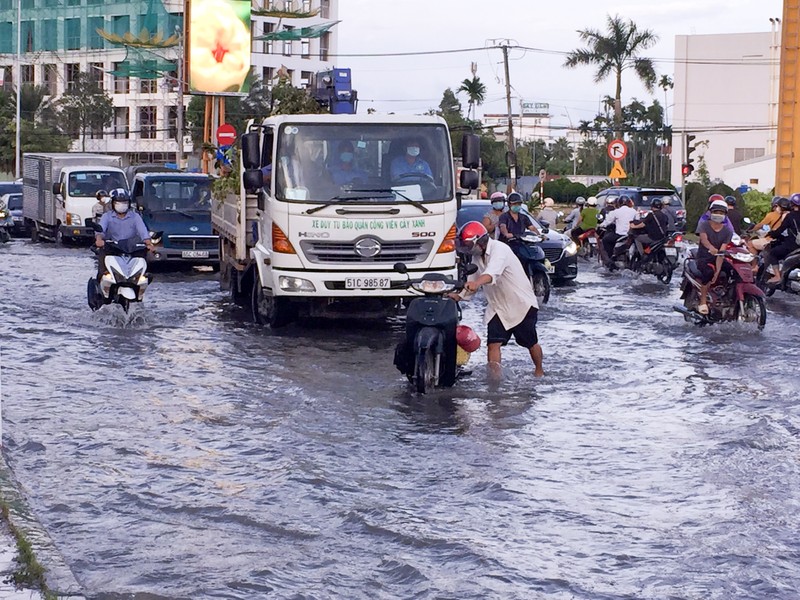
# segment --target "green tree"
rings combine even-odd
[[[652,91],[657,80],[652,59],[641,56],[642,52],[652,47],[658,40],[658,36],[649,30],[640,30],[632,20],[625,20],[620,17],[607,15],[606,34],[594,29],[578,30],[580,38],[588,46],[570,51],[563,65],[568,68],[574,68],[580,65],[596,66],[595,81],[599,83],[611,75],[615,76],[616,84],[614,100],[615,120],[615,130],[619,135],[621,131],[622,117],[621,103],[622,89],[622,74],[625,70],[633,69],[648,91]]]
[[[76,139],[81,139],[81,148],[85,151],[86,138],[88,131],[99,131],[111,124],[113,117],[114,106],[110,97],[94,78],[87,73],[78,73],[72,85],[56,103],[59,117],[67,134]]]
[[[468,117],[475,121],[475,107],[483,104],[487,90],[485,85],[481,82],[479,77],[473,75],[473,79],[464,79],[457,91],[460,92],[464,92],[468,98]]]

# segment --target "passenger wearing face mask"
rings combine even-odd
[[[103,214],[99,223],[100,230],[96,233],[95,244],[100,250],[98,264],[98,282],[101,278],[106,269],[104,259],[105,255],[105,240],[116,241],[134,238],[141,239],[150,251],[155,250],[148,230],[139,214],[131,209],[131,202],[130,197],[126,191],[120,188],[111,191],[110,196],[111,210]]]
[[[709,287],[715,283],[723,266],[726,265],[723,254],[731,240],[733,235],[733,229],[725,224],[728,208],[724,198],[720,200],[714,200],[709,207],[708,220],[700,222],[698,226],[698,231],[700,239],[696,256],[696,263],[701,275],[700,279],[702,284],[700,292],[700,300],[697,311],[701,314],[708,314],[707,295]]]
[[[512,192],[508,197],[509,211],[500,216],[498,224],[500,231],[499,239],[505,242],[520,236],[527,230],[532,231],[537,234],[541,234],[540,230],[533,223],[529,216],[522,211],[522,196],[517,192]]]
[[[495,191],[490,198],[491,204],[491,209],[483,217],[482,221],[492,239],[498,239],[500,231],[498,226],[500,216],[504,214],[506,195],[500,191]]]
[[[428,163],[420,157],[421,147],[419,140],[412,140],[406,146],[405,154],[397,157],[392,161],[390,169],[390,176],[393,181],[405,178],[411,179],[411,175],[420,175],[428,178],[432,180],[433,176],[431,169]]]
[[[369,174],[365,170],[357,168],[354,163],[355,158],[353,145],[348,141],[342,141],[338,147],[338,161],[335,166],[331,169],[331,176],[335,185],[344,185],[352,183],[357,179],[364,182],[369,178]]]

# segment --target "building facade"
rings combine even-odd
[[[183,31],[184,0],[21,0],[21,55],[17,57],[17,0],[0,0],[0,79],[6,89],[12,89],[19,67],[22,84],[45,85],[51,99],[58,98],[73,84],[78,73],[88,73],[109,93],[114,105],[113,123],[103,131],[95,131],[73,145],[73,149],[122,155],[127,164],[175,162],[177,150],[177,79],[180,45],[143,51],[112,43],[99,34],[98,29],[122,38],[127,32],[137,36],[144,28],[154,34],[156,29],[166,37]],[[294,41],[252,42],[252,62],[254,74],[270,85],[276,81],[280,71],[299,87],[307,85],[312,73],[333,67],[332,56],[336,50],[336,27],[319,38]],[[318,14],[301,20],[253,15],[251,23],[253,35],[336,20],[338,0],[263,0],[254,2],[253,10],[299,11]],[[156,77],[122,76],[126,65],[136,60],[161,64]],[[191,136],[184,135],[184,152],[192,153]],[[165,71],[164,62],[175,64],[175,70]],[[184,105],[188,106],[191,97],[185,94]]]
[[[778,24],[773,20],[772,32],[732,34],[676,36],[674,90],[672,183],[681,184],[681,166],[685,161],[686,132],[697,137],[691,143],[697,148],[692,154],[695,171],[688,181],[696,180],[698,163],[701,157],[712,181],[718,179],[735,188],[744,185],[766,192],[774,188],[776,165],[777,107],[779,84],[780,33]]]
[[[542,140],[549,144],[554,138],[551,129],[551,119],[549,103],[527,102],[521,102],[519,113],[513,113],[511,119],[514,139],[523,142],[532,142],[536,140]],[[508,128],[508,113],[488,113],[483,115],[481,122],[485,128],[491,128],[497,140],[506,140]]]

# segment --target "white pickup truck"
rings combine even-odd
[[[411,295],[406,284],[408,276],[395,271],[394,264],[404,262],[412,278],[429,272],[456,276],[456,215],[458,204],[449,131],[444,120],[431,116],[283,115],[250,123],[241,141],[242,193],[212,201],[212,227],[220,237],[221,287],[230,290],[235,300],[250,303],[255,321],[278,327],[300,316],[378,318],[394,312],[402,299]],[[467,135],[465,166],[469,169],[479,166],[478,136]],[[478,173],[470,170],[462,175],[461,187],[475,187]]]
[[[44,238],[53,241],[90,242],[94,240],[94,232],[92,226],[92,208],[96,202],[96,192],[102,188],[108,192],[117,188],[128,190],[128,184],[121,168],[121,160],[119,156],[79,153],[26,153],[23,157],[23,216],[34,241]]]

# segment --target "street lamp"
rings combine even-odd
[[[17,0],[17,23],[16,74],[16,122],[15,145],[15,178],[18,179],[21,177],[21,83],[21,68],[22,64],[21,55],[21,0]]]

